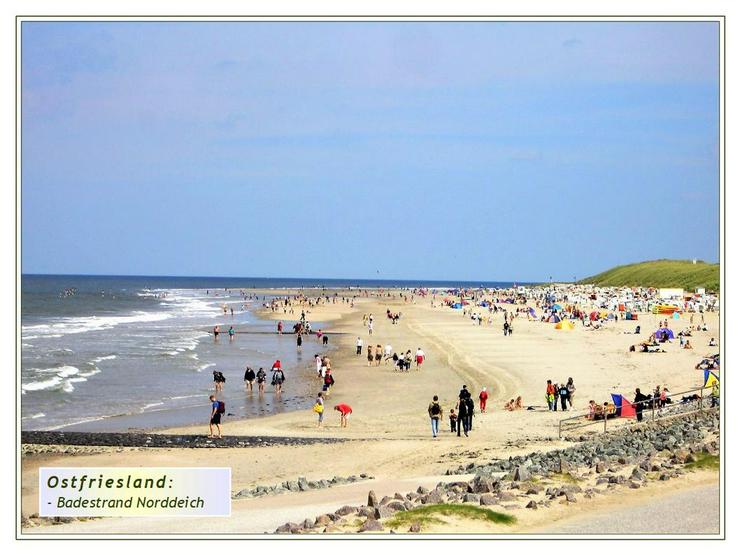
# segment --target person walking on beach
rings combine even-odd
[[[473,420],[475,409],[475,405],[474,401],[471,396],[466,398],[465,402],[467,410],[467,430],[468,432],[472,431],[473,427]]]
[[[234,340],[235,335],[235,331],[233,327],[234,326],[230,326],[228,330],[229,340],[232,341]]]
[[[572,411],[573,409],[574,396],[576,388],[575,387],[574,382],[572,377],[569,377],[567,382],[566,387],[568,391],[568,396],[567,398],[569,406],[569,410]]]
[[[467,397],[461,397],[458,402],[457,434],[459,438],[462,432],[464,432],[465,437],[468,437],[468,412]]]
[[[559,394],[559,386],[557,382],[552,383],[553,389],[553,401],[552,410],[556,412],[557,412],[558,408]]]
[[[302,335],[300,332],[297,334],[296,345],[297,343],[297,348],[300,349],[302,345],[303,340],[302,339]]]
[[[223,385],[226,380],[222,372],[215,370],[213,372],[213,377],[214,387],[216,391],[223,391]]]
[[[486,406],[488,397],[488,393],[486,387],[483,387],[482,390],[479,395],[479,400],[480,412],[485,414],[486,410]]]
[[[432,401],[428,407],[428,412],[431,422],[433,438],[436,438],[439,431],[439,421],[442,414],[442,410],[439,404],[437,395],[434,395]]]
[[[220,332],[220,328],[217,324],[213,329],[214,338],[214,342],[218,341],[218,337]]]
[[[357,337],[356,346],[356,355],[359,356],[362,354],[363,341],[360,336]]]
[[[416,352],[415,354],[416,364],[417,370],[420,370],[425,359],[425,354],[421,347],[418,347]]]
[[[643,395],[638,387],[635,391],[635,396],[634,401],[637,421],[641,422],[643,418],[643,410],[648,399],[647,395]]]
[[[560,399],[561,405],[561,409],[564,413],[567,409],[568,393],[568,389],[566,384],[561,384],[558,390],[558,392]]]
[[[548,379],[546,386],[546,395],[545,395],[548,406],[548,410],[552,411],[556,410],[556,389],[555,385],[553,385],[552,381]]]
[[[369,335],[372,335],[373,333],[373,323],[371,319],[368,323],[368,331]]]
[[[247,391],[252,392],[253,390],[253,385],[256,375],[252,368],[248,366],[245,373],[244,378],[244,383],[245,381]]]
[[[285,379],[284,373],[280,367],[276,368],[273,368],[272,384],[274,388],[275,393],[278,397],[281,393],[282,389],[282,384],[284,383]]]
[[[315,366],[316,368],[317,376],[321,376],[322,360],[321,356],[317,354],[315,356]]]
[[[407,373],[410,369],[412,361],[412,357],[410,349],[408,349],[404,357],[404,363]]]
[[[283,331],[283,322],[281,321],[280,320],[277,324],[277,333],[280,335],[282,335]]]
[[[373,345],[369,344],[367,347],[367,356],[368,366],[371,366],[374,359],[373,349]]]
[[[317,423],[317,427],[321,427],[323,422],[324,405],[323,394],[319,392],[316,399],[313,407],[313,411],[318,415]]]
[[[348,418],[351,413],[352,415],[352,409],[349,405],[342,403],[334,406],[334,410],[340,412],[340,427],[346,428],[348,424]]]
[[[209,399],[211,404],[211,409],[208,438],[213,438],[213,426],[216,426],[218,433],[218,439],[222,438],[221,421],[221,417],[225,410],[225,406],[223,402],[217,401],[215,395],[210,395]]]
[[[333,377],[331,373],[331,369],[328,367],[325,373],[323,389],[327,396],[329,395],[331,387],[333,386],[335,382]]]
[[[457,416],[455,412],[455,408],[451,409],[450,410],[449,418],[450,424],[450,431],[454,434],[457,430]]]
[[[375,366],[379,366],[382,360],[383,354],[383,348],[381,344],[377,344],[375,347],[374,357],[375,359]]]
[[[261,366],[256,374],[256,377],[258,386],[258,390],[261,395],[264,391],[264,390],[266,379],[266,373],[262,367]]]

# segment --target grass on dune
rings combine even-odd
[[[705,470],[718,470],[720,467],[719,455],[706,453],[698,453],[695,455],[696,461],[688,463],[684,466],[688,469]]]
[[[445,523],[439,516],[453,517],[464,519],[485,521],[498,524],[510,525],[517,521],[515,517],[478,506],[472,505],[436,504],[423,506],[404,512],[397,513],[387,521],[387,527],[396,528],[409,526],[414,523],[419,523],[422,528],[427,525]]]
[[[695,264],[689,260],[674,260],[662,259],[625,265],[616,267],[591,277],[580,280],[578,283],[606,286],[681,287],[688,291],[692,291],[699,286],[711,291],[718,291],[720,279],[720,265],[699,261]]]

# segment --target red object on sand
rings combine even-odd
[[[345,404],[339,404],[335,406],[335,410],[339,410],[343,415],[347,415],[352,413],[352,409],[349,405]]]

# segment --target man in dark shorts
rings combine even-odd
[[[221,414],[219,411],[219,403],[216,399],[215,395],[211,395],[209,399],[211,403],[211,412],[209,428],[209,438],[213,438],[213,426],[216,425],[218,432],[218,438],[222,438],[221,425]]]

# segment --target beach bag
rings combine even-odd
[[[319,403],[315,403],[313,407],[313,411],[319,414],[323,413],[324,409],[323,404]]]
[[[225,412],[225,405],[224,401],[218,401],[218,405],[217,412],[219,414],[224,414]]]

